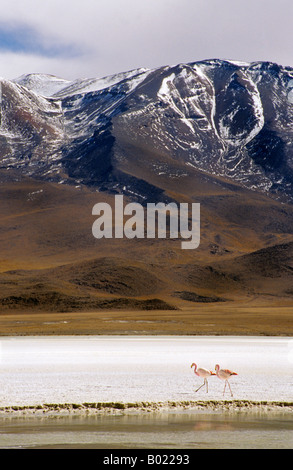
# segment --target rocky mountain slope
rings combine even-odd
[[[2,309],[78,310],[104,308],[179,308],[183,305],[196,305],[237,301],[290,303],[292,299],[293,187],[292,161],[293,105],[293,68],[262,62],[248,64],[216,60],[211,60],[151,70],[140,69],[100,79],[83,79],[69,81],[48,75],[34,74],[24,76],[12,81],[1,79],[0,174],[1,187],[0,210],[0,304]],[[125,194],[126,201],[153,202],[168,201],[201,203],[201,243],[197,250],[181,250],[179,240],[95,240],[91,233],[93,204],[100,201],[113,203],[115,193]]]
[[[261,190],[283,199],[292,199],[292,171],[293,69],[263,62],[247,64],[215,60],[211,60],[150,70],[140,69],[101,79],[82,79],[71,82],[48,75],[31,74],[12,81],[1,80],[1,168],[19,169],[23,174],[45,178],[54,181],[72,181],[111,189],[119,187],[120,192],[130,190],[140,183],[128,177],[130,172],[136,178],[136,167],[142,166],[149,179],[154,175],[163,174],[179,178],[184,170],[175,168],[179,164],[188,165],[212,175],[227,177],[251,189]],[[142,187],[142,192],[149,191]]]

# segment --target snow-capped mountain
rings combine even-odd
[[[139,69],[107,77],[69,81],[49,75],[35,74],[26,75],[12,81],[1,79],[1,107],[0,152],[1,169],[12,169],[28,175],[60,182],[82,183],[103,188],[136,193],[138,185],[141,197],[147,189],[137,184],[137,180],[152,183],[152,176],[177,179],[190,167],[210,175],[223,177],[251,189],[267,192],[279,198],[293,200],[293,69],[268,62],[244,63],[232,61],[208,60],[151,70]]]

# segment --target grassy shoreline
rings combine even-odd
[[[166,310],[108,310],[68,312],[29,312],[25,311],[13,312],[1,311],[0,316],[0,336],[79,335],[211,335],[279,336],[293,336],[293,306],[287,305],[251,305],[247,303],[231,303],[223,305],[202,305],[196,308],[186,307],[174,311]]]
[[[293,413],[293,402],[271,401],[264,401],[242,400],[235,399],[233,400],[212,400],[155,402],[131,402],[133,403],[118,402],[74,403],[57,403],[34,405],[15,405],[0,407],[0,417],[15,416],[19,416],[74,415],[79,414],[83,415],[102,414],[138,413],[145,412],[157,412],[161,413],[168,412],[225,412],[272,412]]]

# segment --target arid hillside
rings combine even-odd
[[[192,250],[182,250],[180,239],[95,239],[92,234],[92,225],[95,218],[92,214],[92,206],[99,201],[114,203],[114,195],[81,187],[62,185],[28,179],[17,182],[6,181],[1,184],[0,283],[0,303],[2,312],[23,311],[45,311],[60,312],[108,309],[181,309],[183,305],[197,308],[204,303],[217,303],[247,301],[289,305],[292,300],[293,261],[292,206],[277,202],[266,196],[205,176],[192,169],[194,188],[188,176],[179,193],[168,191],[161,193],[178,201],[197,201],[201,203],[201,240],[199,248]]]

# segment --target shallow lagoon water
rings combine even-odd
[[[293,402],[293,338],[273,337],[172,337],[83,336],[79,337],[5,337],[0,340],[0,407],[23,406],[37,406],[46,403],[62,404],[67,403],[124,402],[157,402],[204,401],[239,400]],[[60,414],[48,415],[23,416],[18,413],[1,413],[0,448],[39,447],[154,448],[293,448],[293,414],[263,410],[245,412],[180,410],[175,407],[173,411],[143,412],[110,414],[65,416]],[[228,388],[223,398],[223,383],[216,377],[209,378],[209,393],[203,388],[194,393],[203,380],[196,376],[190,366],[192,362],[212,370],[217,363],[238,373],[230,379],[234,398],[231,398]]]
[[[173,412],[115,415],[51,417],[7,418],[1,419],[0,448],[20,449],[24,448],[61,449],[193,449],[289,449],[293,447],[293,422],[292,417],[285,413],[273,413],[269,416],[261,413],[251,413],[239,416],[233,413],[219,413]]]

